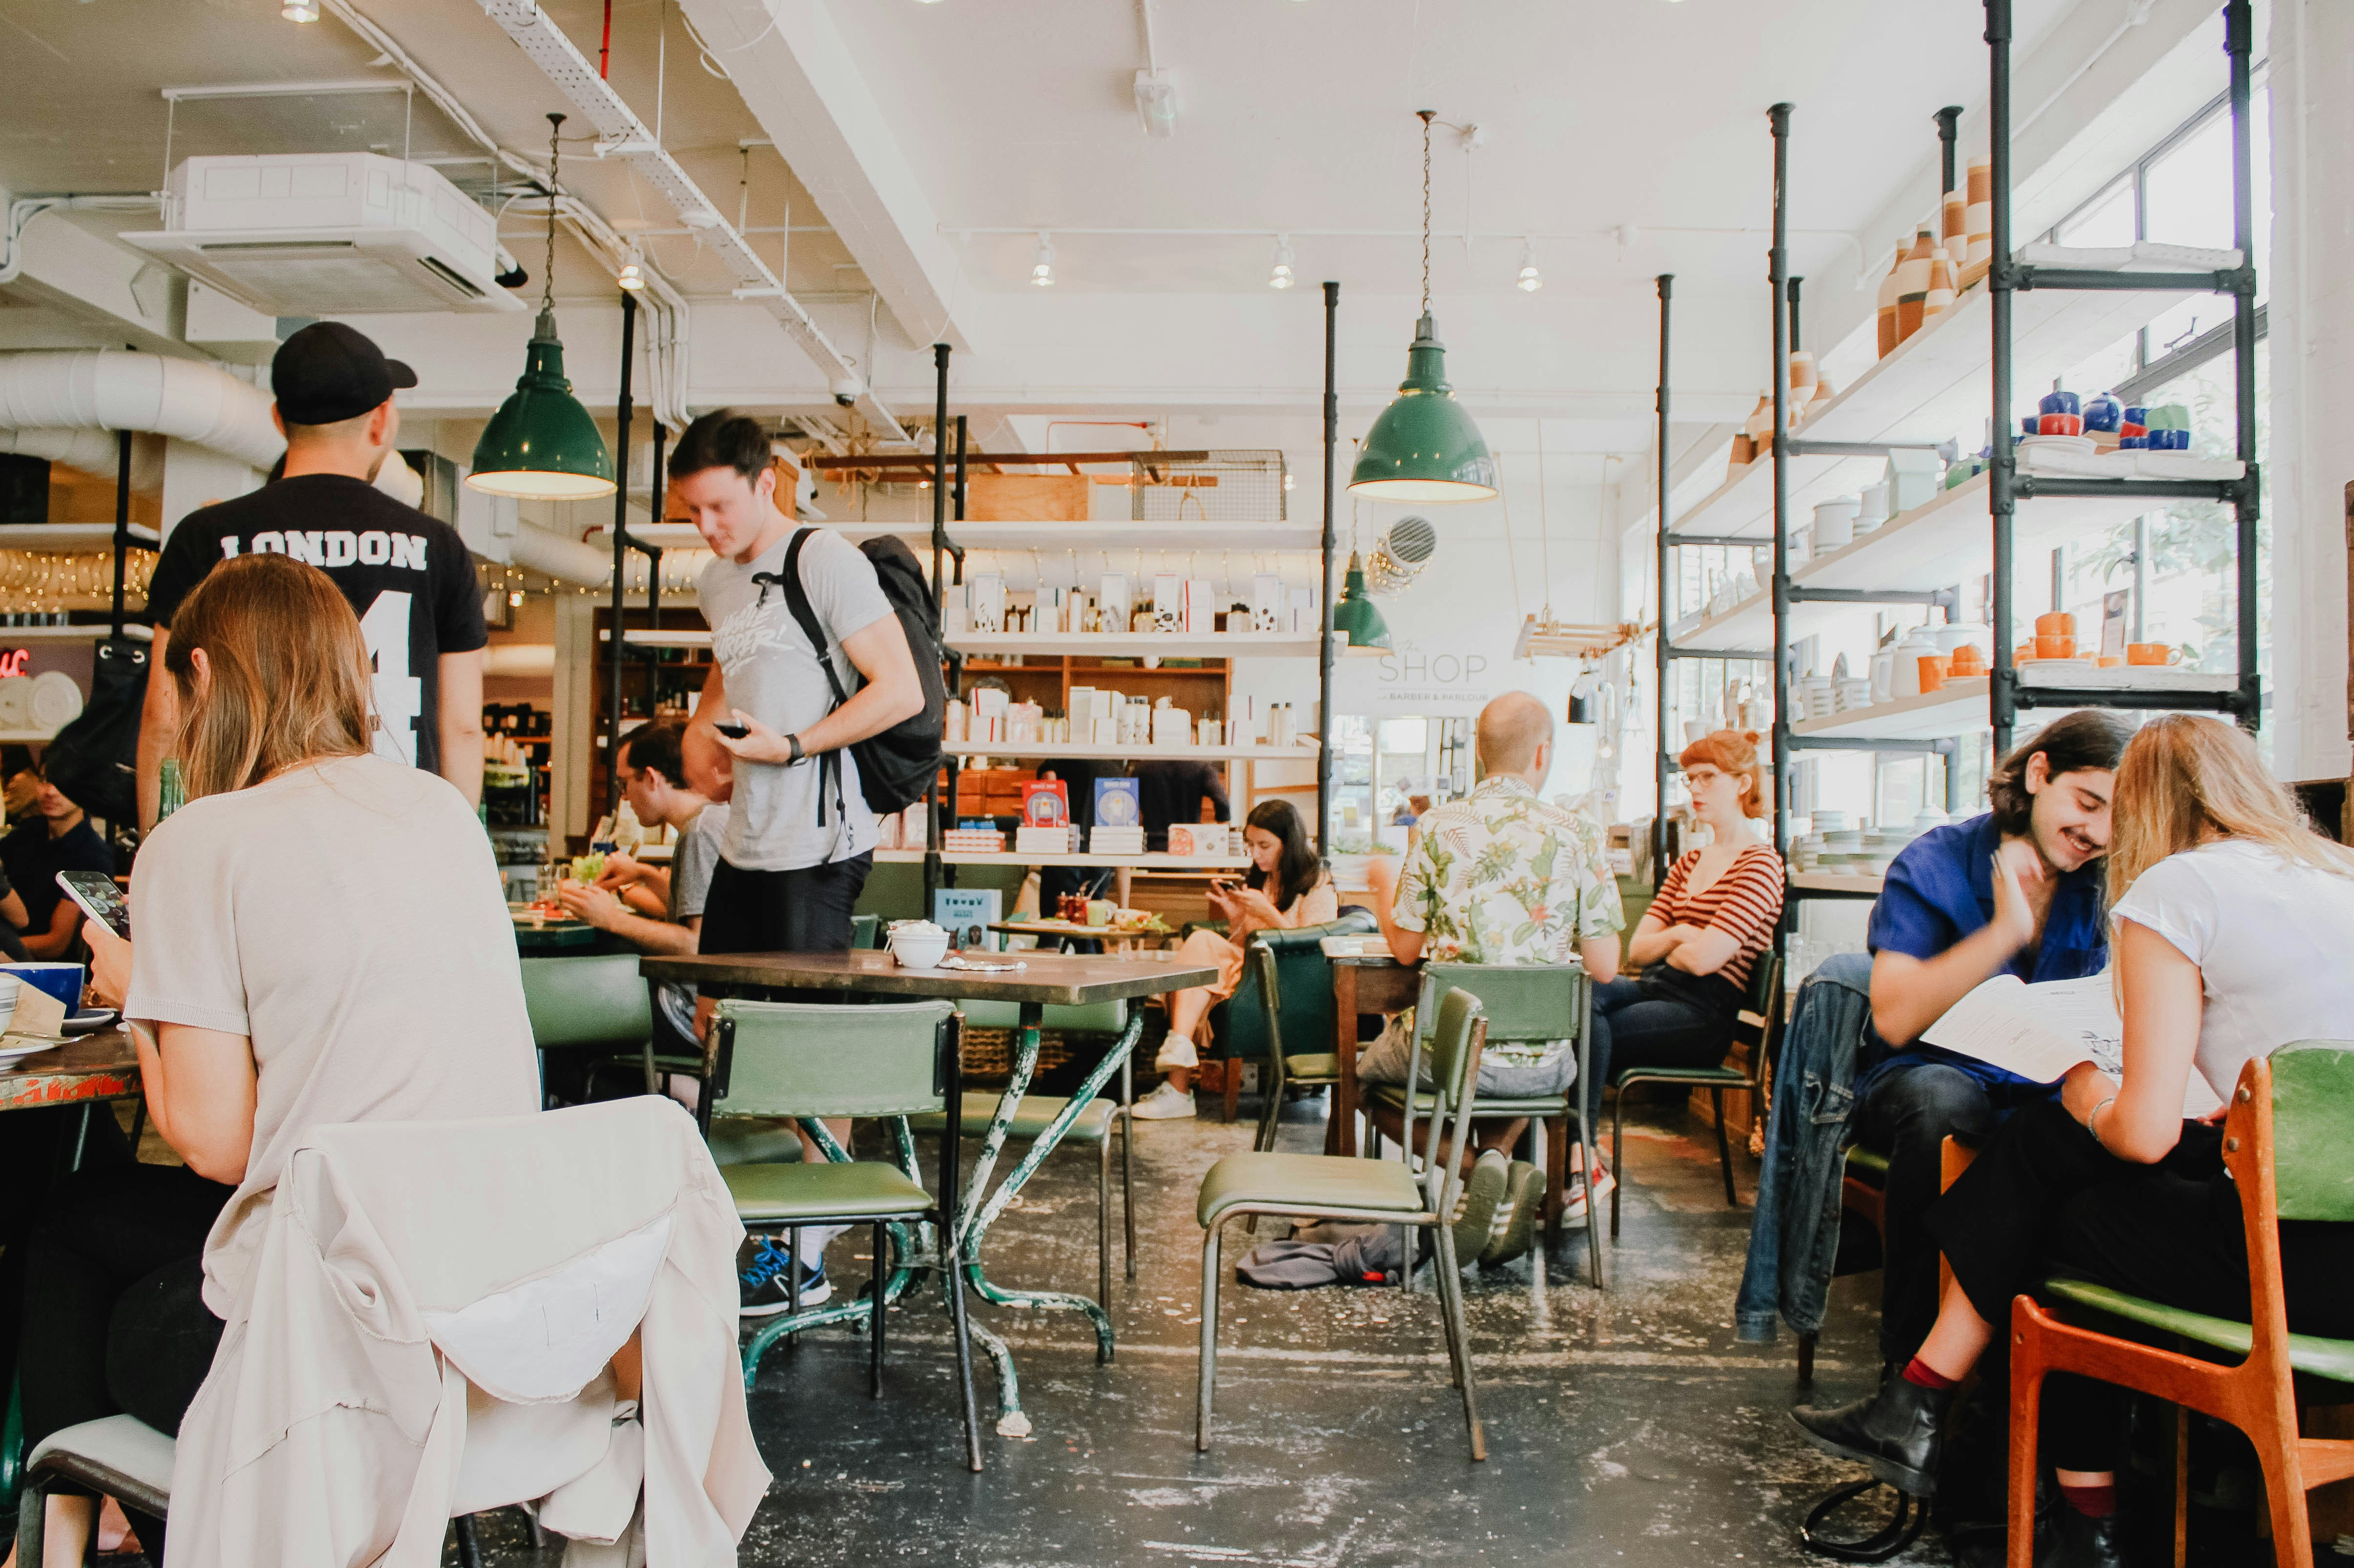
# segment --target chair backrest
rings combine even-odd
[[[1426,1150],[1437,1151],[1438,1158],[1425,1160],[1425,1187],[1436,1213],[1451,1215],[1462,1178],[1462,1157],[1476,1112],[1478,1070],[1486,1038],[1482,999],[1470,991],[1457,987],[1447,991],[1439,1001],[1429,1042],[1433,1107]],[[1418,1096],[1405,1096],[1403,1148],[1411,1165]],[[1410,1053],[1410,1067],[1420,1057],[1419,1050]]]
[[[1753,964],[1746,993],[1742,1004],[1743,1010],[1772,1023],[1779,998],[1785,959],[1780,952],[1769,948],[1759,953]]]
[[[853,938],[851,946],[854,949],[869,949],[880,948],[881,916],[875,914],[857,914],[853,916]]]
[[[2272,1144],[2276,1215],[2283,1220],[2354,1222],[2354,1042],[2299,1041],[2280,1047],[2270,1056]]]
[[[1588,976],[1581,964],[1541,965],[1494,965],[1434,962],[1425,965],[1417,1019],[1426,1040],[1433,1038],[1434,999],[1443,997],[1449,987],[1471,991],[1479,1001],[1489,1043],[1585,1039],[1590,1006]]]
[[[709,1097],[716,1115],[812,1118],[895,1117],[939,1111],[955,1091],[953,1003],[942,998],[874,1006],[730,1000],[718,1003],[714,1028],[715,1073]]]
[[[1041,1029],[1062,1031],[1117,1033],[1127,1028],[1129,1002],[1123,1000],[1081,1005],[1046,1004],[1042,1011]],[[1020,1004],[1007,1001],[964,1000],[958,1003],[967,1028],[1013,1028],[1019,1025]]]
[[[1281,987],[1280,1013],[1269,1014],[1252,966],[1246,962],[1235,992],[1224,1010],[1214,1039],[1215,1054],[1223,1058],[1265,1057],[1278,1037],[1287,1054],[1331,1052],[1336,1038],[1334,996],[1330,966],[1320,947],[1326,937],[1362,935],[1378,931],[1378,923],[1362,910],[1345,910],[1333,921],[1293,928],[1271,928],[1254,933],[1250,944],[1269,949]]]
[[[588,1046],[636,1048],[649,1038],[652,1025],[649,988],[640,973],[640,958],[633,953],[525,958],[520,960],[526,1007],[536,1046],[542,1049]]]

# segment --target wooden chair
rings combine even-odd
[[[1735,1039],[1751,1031],[1747,1067],[1718,1066],[1687,1068],[1631,1066],[1614,1075],[1613,1085],[1619,1092],[1613,1105],[1611,1154],[1614,1175],[1618,1179],[1611,1194],[1610,1237],[1615,1243],[1619,1234],[1619,1196],[1625,1179],[1620,1127],[1626,1088],[1638,1083],[1656,1082],[1706,1087],[1711,1095],[1727,1204],[1737,1204],[1730,1138],[1726,1123],[1724,1094],[1728,1088],[1747,1090],[1753,1106],[1763,1104],[1761,1086],[1771,1079],[1764,1065],[1780,1024],[1782,956],[1771,950],[1761,953],[1752,968],[1748,991],[1735,1023]]]
[[[2278,1232],[2280,1219],[2354,1223],[2354,1044],[2308,1041],[2291,1044],[2244,1066],[2224,1121],[2223,1161],[2238,1188],[2247,1240],[2253,1320],[2243,1322],[2200,1314],[2078,1280],[2052,1279],[2043,1288],[2061,1303],[2211,1351],[2242,1358],[2233,1365],[2144,1344],[2066,1322],[2025,1294],[2014,1299],[2012,1317],[2009,1559],[2010,1568],[2031,1568],[2039,1410],[2046,1375],[2070,1372],[2162,1398],[2238,1426],[2255,1446],[2267,1491],[2275,1562],[2304,1568],[2315,1560],[2305,1492],[2354,1476],[2354,1440],[2302,1437],[2298,1405],[2354,1403],[2354,1341],[2290,1333],[2286,1322]],[[2181,1463],[2178,1429],[2176,1562],[2183,1561]]]

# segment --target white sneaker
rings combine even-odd
[[[1193,1068],[1199,1065],[1198,1051],[1188,1036],[1172,1033],[1164,1038],[1158,1049],[1154,1063],[1155,1070],[1164,1073],[1175,1068]]]
[[[1129,1114],[1137,1119],[1187,1119],[1196,1117],[1196,1106],[1191,1092],[1178,1090],[1165,1080],[1149,1095],[1136,1101]]]

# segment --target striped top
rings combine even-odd
[[[1649,911],[1666,927],[1683,925],[1722,932],[1735,938],[1739,948],[1717,973],[1745,993],[1756,956],[1771,947],[1783,905],[1786,880],[1782,862],[1768,845],[1755,843],[1745,847],[1718,879],[1698,894],[1687,891],[1687,881],[1702,853],[1699,848],[1687,852],[1676,861]]]

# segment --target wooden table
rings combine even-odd
[[[70,1104],[90,1105],[138,1096],[142,1088],[136,1052],[128,1032],[117,1026],[70,1040],[59,1047],[0,1065],[0,1111],[45,1107]]]
[[[1013,919],[991,923],[987,929],[1000,934],[1034,937],[1042,940],[1092,940],[1126,945],[1172,938],[1174,933],[1165,929],[1152,930],[1122,929],[1110,926],[1093,926],[1061,920],[1033,920]]]
[[[1358,1018],[1361,1012],[1395,1013],[1416,1005],[1420,985],[1420,967],[1400,965],[1379,936],[1324,938],[1320,945],[1332,968],[1335,1005],[1336,1048],[1341,1066],[1327,1137],[1327,1152],[1353,1157],[1358,1153],[1356,1121],[1359,1107],[1357,1080]]]
[[[1142,1009],[1133,1008],[1126,1029],[995,1191],[987,1188],[1014,1116],[1034,1074],[1039,1050],[1039,1026],[1045,1005],[1083,1006],[1211,984],[1218,978],[1215,967],[1105,956],[1054,954],[985,955],[987,961],[1020,961],[1020,970],[973,970],[903,968],[887,951],[646,957],[640,967],[649,980],[695,984],[705,994],[775,997],[811,992],[1002,1001],[1018,1004],[1019,1022],[1013,1074],[986,1132],[953,1223],[962,1246],[965,1278],[983,1299],[997,1304],[1083,1312],[1095,1328],[1099,1363],[1111,1361],[1115,1345],[1109,1318],[1099,1304],[1083,1296],[1002,1287],[987,1279],[980,1255],[987,1231],[1134,1048],[1142,1030]],[[976,1322],[970,1329],[998,1367],[1001,1388],[1000,1435],[1027,1436],[1032,1425],[1021,1407],[1018,1381],[1009,1350],[1000,1338]],[[871,1304],[859,1300],[769,1320],[747,1348],[748,1366],[775,1340],[819,1322],[865,1315]],[[885,1289],[885,1303],[896,1298],[917,1271],[896,1272]],[[936,1255],[927,1261],[942,1275],[945,1290],[960,1286]]]

